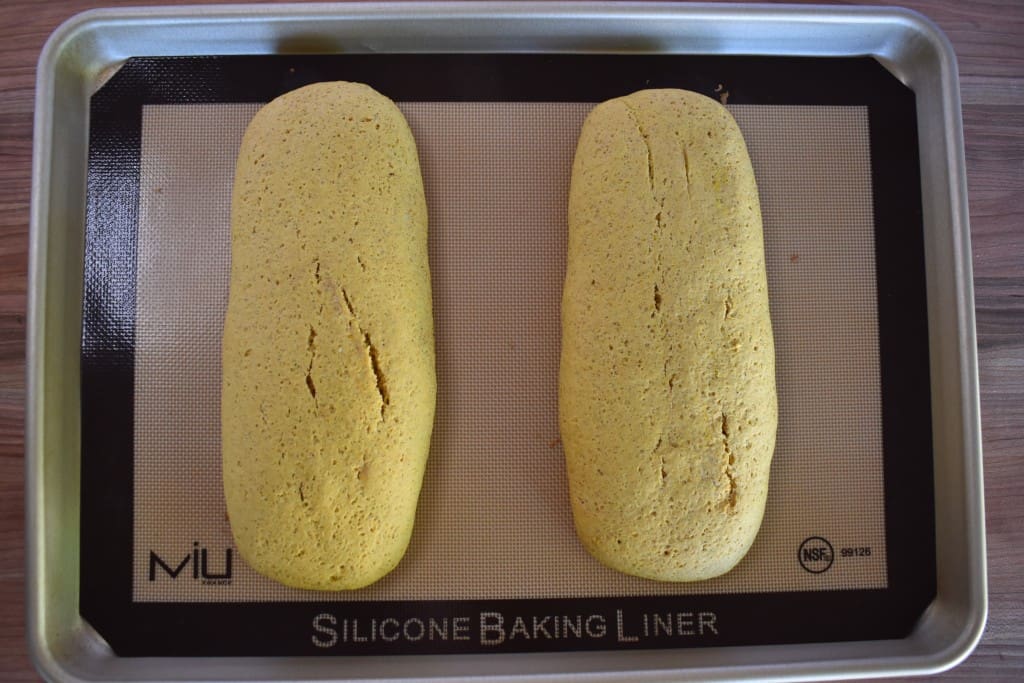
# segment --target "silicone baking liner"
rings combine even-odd
[[[92,99],[82,357],[82,613],[120,654],[228,655],[527,651],[703,646],[901,637],[935,594],[927,337],[914,95],[871,59],[830,60],[669,56],[356,55],[348,56],[131,59]],[[427,193],[438,362],[438,411],[413,542],[398,570],[368,589],[335,595],[288,589],[253,573],[234,550],[225,514],[219,471],[219,349],[229,264],[229,204],[234,161],[241,134],[260,103],[308,81],[363,80],[399,102],[416,136]],[[559,308],[565,256],[565,208],[570,166],[580,124],[594,102],[645,87],[687,87],[727,102],[747,138],[761,195],[778,372],[780,424],[765,521],[752,551],[732,573],[705,583],[669,584],[630,578],[605,568],[587,555],[573,534],[557,427]]]

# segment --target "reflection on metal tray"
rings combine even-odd
[[[41,60],[34,206],[29,453],[30,641],[42,669],[55,678],[158,678],[168,671],[131,655],[249,655],[245,660],[176,659],[172,667],[190,677],[250,678],[266,661],[256,655],[408,653],[404,658],[310,657],[278,661],[281,678],[621,672],[631,680],[654,679],[668,669],[675,678],[875,675],[941,669],[963,658],[985,622],[975,362],[958,106],[953,58],[945,41],[925,20],[901,11],[608,7],[573,12],[539,4],[511,9],[489,5],[242,9],[258,19],[248,23],[217,23],[240,10],[217,8],[90,13],[67,23],[52,39]],[[435,298],[445,325],[439,327],[439,380],[462,386],[471,380],[444,363],[446,343],[462,342],[465,330],[486,328],[477,341],[480,360],[527,369],[520,383],[512,382],[509,404],[542,411],[525,421],[542,435],[501,446],[500,427],[508,418],[482,411],[476,422],[495,435],[488,454],[511,449],[522,466],[496,500],[532,525],[559,518],[560,454],[551,444],[555,431],[551,388],[546,386],[557,338],[517,352],[514,337],[498,356],[487,344],[529,324],[532,340],[557,334],[558,229],[563,177],[580,117],[590,103],[643,87],[685,87],[713,94],[725,90],[752,149],[765,217],[785,426],[764,530],[750,557],[730,576],[708,583],[673,587],[589,573],[588,558],[572,545],[571,526],[554,522],[555,553],[511,523],[502,537],[530,561],[507,574],[505,586],[483,577],[505,558],[499,543],[488,551],[469,527],[451,525],[477,506],[423,508],[410,555],[398,571],[369,592],[351,596],[292,595],[259,583],[236,559],[232,582],[151,584],[145,573],[150,554],[181,550],[147,515],[181,521],[189,510],[217,510],[217,477],[199,477],[194,506],[160,494],[172,488],[177,466],[205,472],[217,455],[215,438],[167,442],[181,409],[207,419],[218,398],[202,389],[183,404],[165,394],[195,390],[169,350],[205,314],[194,343],[215,347],[232,135],[239,134],[255,104],[313,79],[366,80],[401,102],[417,136],[430,198]],[[516,225],[489,219],[488,202],[468,202],[459,182],[473,184],[483,171],[510,173],[497,206],[539,194],[522,228],[538,231],[524,244],[508,240]],[[457,580],[458,562],[424,584],[437,562],[429,553],[454,535],[456,553],[476,548],[486,567]],[[493,278],[489,305],[474,309],[446,279]],[[433,448],[450,464],[473,424],[445,422]],[[826,373],[838,383],[837,402],[817,413],[813,375]],[[870,502],[867,481],[845,487],[843,461],[874,477],[885,505]],[[528,508],[513,493],[538,468],[552,468]],[[858,347],[846,376],[835,354],[813,354],[842,338]],[[833,545],[834,565],[822,572],[805,544]],[[181,202],[197,171],[209,174],[193,211]],[[409,627],[409,638],[361,640],[391,622]],[[531,285],[531,308],[518,309],[502,292]],[[181,145],[195,144],[200,166],[174,166]],[[872,418],[885,464],[870,465]],[[543,178],[530,176],[528,153],[545,157]],[[190,229],[212,240],[189,257]],[[511,145],[487,131],[502,124],[521,144]],[[199,515],[205,541],[225,532]],[[293,51],[345,52],[337,56],[280,56]],[[216,356],[195,358],[197,367],[216,372]],[[828,161],[841,160],[841,174],[827,178]],[[543,650],[592,650],[548,658]],[[846,459],[822,457],[830,442]],[[439,636],[416,639],[416,623]],[[553,632],[547,614],[571,625]],[[440,491],[447,475],[438,469],[433,486]],[[466,659],[458,653],[491,652],[487,658]],[[156,54],[189,58],[126,59]],[[210,287],[203,287],[202,268],[209,268]]]

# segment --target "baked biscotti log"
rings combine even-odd
[[[240,554],[256,571],[292,587],[326,590],[355,589],[377,581],[400,563],[410,539],[432,431],[436,391],[430,279],[427,252],[427,211],[415,142],[405,119],[394,103],[364,84],[339,82],[310,85],[283,95],[261,109],[249,125],[239,152],[232,200],[230,292],[223,337],[222,428],[223,481],[231,527]]]
[[[724,106],[704,96],[681,90],[647,90],[608,101],[595,108],[583,125],[573,165],[568,212],[568,258],[562,305],[562,345],[559,384],[560,424],[576,530],[587,551],[608,566],[631,575],[667,581],[703,580],[728,572],[747,553],[759,529],[765,505],[777,420],[773,340],[769,310],[761,216],[753,171],[741,132]]]

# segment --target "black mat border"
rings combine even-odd
[[[389,55],[132,58],[91,100],[82,353],[81,613],[121,655],[232,655],[527,651],[817,642],[905,637],[935,595],[934,505],[923,228],[920,193],[904,189],[920,187],[914,95],[872,59],[640,55]],[[889,572],[888,589],[738,595],[641,597],[552,600],[278,603],[131,603],[135,261],[142,106],[148,104],[263,102],[306,83],[338,79],[366,81],[397,101],[598,101],[647,87],[682,87],[715,96],[716,89],[729,90],[731,104],[867,105],[871,143],[882,382],[886,525]],[[620,608],[627,622],[642,612],[713,611],[729,629],[714,637],[617,643],[613,640],[521,640],[490,649],[472,641],[364,643],[356,647],[317,648],[312,644],[312,618],[325,611],[341,618],[475,616],[481,611],[501,611],[505,616],[589,612],[614,620]]]

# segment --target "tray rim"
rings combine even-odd
[[[933,340],[939,322],[955,329],[955,369],[932,357],[933,396],[954,395],[960,423],[951,432],[962,458],[936,470],[937,487],[945,476],[961,478],[953,512],[937,504],[937,528],[946,512],[964,535],[961,562],[945,581],[939,576],[939,595],[913,634],[902,641],[737,648],[749,651],[760,666],[714,666],[714,657],[693,657],[695,668],[678,669],[656,653],[605,653],[559,658],[580,666],[559,673],[581,680],[613,673],[621,663],[644,663],[643,680],[685,677],[795,680],[940,672],[969,656],[981,635],[987,614],[987,604],[979,394],[963,138],[955,54],[947,38],[924,16],[902,8],[601,2],[583,6],[562,2],[477,2],[399,3],[375,2],[357,4],[219,5],[88,10],[71,18],[55,30],[42,50],[38,65],[33,149],[26,374],[26,629],[31,657],[43,676],[54,681],[178,676],[157,662],[181,664],[182,660],[149,659],[147,667],[128,667],[77,614],[77,576],[60,575],[58,541],[78,532],[64,523],[77,498],[54,511],[48,489],[64,459],[78,459],[50,446],[52,416],[73,399],[46,391],[57,369],[77,370],[77,359],[62,369],[47,350],[56,344],[47,329],[61,326],[51,319],[51,291],[75,286],[54,277],[54,261],[80,259],[80,252],[54,238],[55,230],[81,231],[67,222],[76,215],[74,197],[61,196],[52,176],[70,163],[59,154],[67,139],[82,141],[87,115],[75,131],[57,97],[84,111],[91,91],[131,53],[125,35],[133,30],[154,28],[178,39],[148,54],[200,54],[177,51],[205,30],[234,28],[237,40],[231,48],[251,54],[255,44],[274,49],[268,27],[283,30],[325,20],[335,29],[358,23],[397,22],[410,35],[469,23],[484,44],[511,24],[538,42],[525,49],[472,49],[472,42],[452,51],[545,51],[544,39],[565,39],[567,33],[542,35],[541,23],[583,21],[603,39],[585,48],[560,51],[685,52],[689,49],[652,50],[624,41],[614,22],[665,23],[672,31],[724,25],[723,34],[746,27],[789,31],[792,42],[746,54],[851,55],[831,42],[819,49],[792,47],[824,31],[862,31],[862,53],[873,56],[936,109],[943,136],[934,150],[922,149],[922,165],[941,162],[938,184],[947,194],[925,196],[925,230],[948,230],[948,244],[928,250],[929,320]],[[216,658],[193,672],[205,678],[239,677],[268,660]],[[505,659],[514,667],[480,669],[489,672],[519,670],[528,659],[535,674],[556,674],[547,655],[487,655],[487,663]],[[339,669],[307,661],[292,672],[316,678],[337,675]],[[952,321],[937,309],[943,293],[956,303]],[[714,53],[735,54],[751,43],[737,38]],[[779,654],[797,647],[804,652],[803,664],[788,663]],[[419,665],[418,672],[441,677],[445,667]],[[691,40],[692,53],[706,53],[699,40]],[[77,497],[73,481],[62,484]],[[874,649],[875,657],[864,657],[864,648]],[[444,41],[444,29],[431,38]],[[640,669],[628,673],[640,681]],[[942,601],[944,590],[955,599]],[[497,674],[495,680],[518,678]]]

